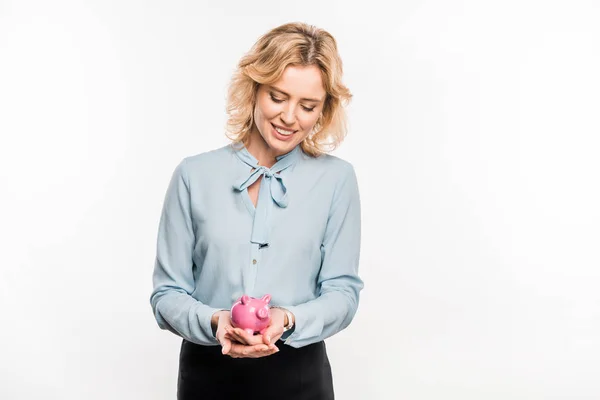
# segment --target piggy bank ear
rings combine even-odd
[[[268,294],[267,294],[263,296],[261,300],[264,301],[267,305],[271,300],[271,296]]]
[[[246,304],[250,301],[250,297],[247,295],[243,295],[241,298],[241,302],[242,304]]]

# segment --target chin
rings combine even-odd
[[[269,132],[267,143],[268,146],[275,151],[280,154],[284,154],[289,152],[293,150],[300,142],[299,137],[301,137],[301,132],[297,132],[292,135],[288,140],[281,140],[275,135],[271,132]]]
[[[290,142],[282,143],[277,140],[272,138],[270,142],[271,143],[267,143],[271,149],[275,151],[278,155],[282,155],[287,153],[294,149],[297,143],[293,142]]]

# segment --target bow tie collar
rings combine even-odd
[[[261,184],[261,188],[264,183],[269,188],[270,196],[272,199],[278,206],[283,208],[287,207],[288,202],[287,195],[287,189],[283,177],[279,175],[279,171],[275,171],[263,166],[256,166],[256,169],[250,172],[249,176],[240,178],[234,185],[234,189],[241,191],[245,190],[255,182],[263,175],[265,179]]]
[[[290,152],[276,158],[276,162],[270,169],[264,166],[260,166],[256,158],[249,153],[245,147],[238,150],[234,150],[237,157],[248,166],[252,168],[235,182],[233,187],[236,191],[241,192],[245,190],[255,182],[262,176],[263,180],[260,185],[258,199],[254,214],[254,218],[251,242],[263,245],[268,245],[268,227],[270,211],[275,206],[282,208],[288,207],[288,188],[286,184],[284,176],[279,174],[295,163],[300,154],[300,146],[298,145]]]

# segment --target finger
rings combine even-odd
[[[233,341],[240,342],[239,338],[233,334],[228,332],[227,333],[226,332],[224,336]]]
[[[276,353],[279,350],[273,349],[266,349],[268,350],[258,351],[254,351],[248,350],[244,351],[241,355],[238,356],[241,358],[259,358],[271,355]]]
[[[277,333],[276,333],[271,337],[271,341],[272,343],[276,343],[277,341],[281,339],[283,333],[282,331]]]
[[[268,346],[271,342],[275,326],[271,324],[262,332],[263,339],[263,343],[267,344]]]
[[[226,334],[222,329],[217,329],[216,334],[216,336],[215,334],[218,343],[222,346],[227,339]]]
[[[247,343],[243,343],[242,339],[237,336],[231,335],[233,334],[225,333],[225,337],[232,341],[243,344],[245,344]]]
[[[234,347],[237,345],[233,344],[232,350],[229,355],[234,358],[258,358],[267,356],[272,355],[278,352],[280,350],[275,346],[272,348],[264,348],[264,345],[254,346],[245,346],[244,348]]]
[[[239,342],[247,345],[249,344],[247,338],[242,334],[246,332],[244,332],[242,333],[243,330],[237,328],[233,328],[228,332],[230,332],[232,336],[236,338]]]
[[[263,339],[262,339],[261,335],[251,335],[243,329],[239,328],[234,328],[229,331],[234,335],[238,342],[248,345],[253,345],[263,343]]]
[[[250,354],[254,356],[260,356],[269,353],[276,349],[272,349],[271,347],[261,343],[253,346],[249,346],[248,351],[247,349],[247,354]]]
[[[263,339],[264,343],[268,345],[276,342],[283,332],[283,329],[277,326],[273,325],[266,329],[263,335]]]
[[[239,354],[243,355],[247,355],[253,352],[261,351],[269,349],[267,348],[269,347],[263,344],[255,345],[250,345],[252,346],[232,342],[231,345],[232,351]]]
[[[233,358],[239,358],[241,355],[242,350],[244,345],[234,342],[230,342],[229,348],[227,354],[228,355]]]
[[[231,343],[231,353],[236,355],[239,357],[254,357],[256,353],[260,353],[261,352],[269,349],[267,345],[262,344],[250,346],[245,345],[236,343]]]
[[[251,335],[247,332],[242,329],[236,327],[235,331],[238,336],[241,336],[248,345],[251,345],[262,344],[263,342],[261,335]]]
[[[224,339],[222,343],[222,354],[227,354],[230,352],[231,348],[231,341],[227,339]]]
[[[227,331],[231,338],[240,343],[248,345],[246,344],[248,344],[244,337],[241,336],[238,331],[234,328],[228,328]]]
[[[277,346],[271,345],[274,347],[267,348],[269,349],[263,351],[253,352],[252,355],[253,358],[257,358],[269,356],[279,352],[279,348],[278,350]]]
[[[267,345],[270,345],[271,343],[271,337],[272,335],[269,329],[267,329],[263,334],[263,343]]]
[[[266,345],[262,343],[261,344],[257,344],[252,346],[248,346],[248,352],[251,353],[257,353],[270,350],[269,349],[269,346]]]

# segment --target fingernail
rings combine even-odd
[[[267,335],[266,338],[269,343],[271,340],[271,339],[270,335]]]

